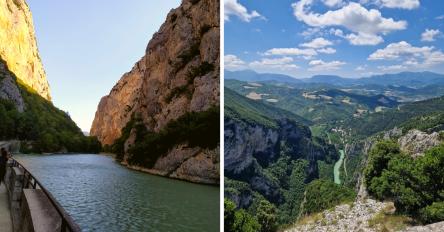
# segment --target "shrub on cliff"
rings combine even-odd
[[[369,157],[370,161],[365,171],[365,177],[366,183],[369,193],[381,200],[390,199],[394,201],[396,208],[398,212],[407,214],[425,223],[429,223],[444,220],[444,209],[443,205],[444,195],[444,156],[444,145],[438,146],[427,151],[424,156],[414,159],[408,155],[402,154],[393,142],[381,142],[370,152]],[[383,160],[376,157],[385,157]],[[379,160],[378,163],[373,161]]]
[[[191,147],[198,147],[212,149],[216,148],[219,143],[219,107],[215,106],[203,112],[189,112],[179,117],[178,119],[170,121],[165,127],[158,132],[148,131],[140,119],[135,118],[128,123],[122,130],[122,136],[116,140],[112,146],[117,155],[117,159],[123,159],[123,146],[133,128],[136,132],[136,137],[135,142],[127,152],[129,153],[128,160],[129,163],[146,167],[152,168],[159,157],[166,154],[169,150],[180,144],[186,143]]]
[[[313,181],[307,185],[305,194],[306,198],[306,202],[304,206],[304,213],[313,213],[328,209],[337,205],[341,203],[353,202],[357,194],[350,188],[336,184],[329,180],[322,179],[318,179]]]
[[[258,222],[261,226],[261,229],[258,231],[265,232],[269,232],[276,231],[277,227],[277,210],[275,206],[266,200],[261,200],[258,207],[256,211],[256,215]]]
[[[260,231],[261,227],[256,218],[248,213],[243,209],[237,210],[235,203],[227,199],[224,199],[224,226],[226,232],[255,232]]]

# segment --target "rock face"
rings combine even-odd
[[[23,112],[25,109],[25,104],[15,80],[12,73],[9,70],[5,62],[5,61],[0,58],[0,99],[3,99],[12,101],[17,108],[18,112]]]
[[[444,222],[439,222],[437,223],[431,224],[423,226],[417,226],[408,228],[403,231],[405,232],[439,232],[443,231],[444,226]]]
[[[224,135],[224,141],[225,145],[224,154],[224,162],[225,176],[231,179],[248,183],[251,190],[256,191],[261,194],[268,200],[273,203],[279,204],[283,202],[284,198],[281,188],[277,183],[264,173],[263,168],[268,167],[280,157],[284,152],[290,154],[292,160],[303,159],[307,160],[309,164],[307,171],[308,176],[307,181],[317,178],[318,174],[317,160],[324,160],[328,156],[337,157],[334,147],[323,144],[319,146],[314,145],[309,128],[289,120],[283,119],[279,120],[278,124],[278,128],[273,128],[240,120],[235,119],[225,116]],[[251,192],[244,192],[240,191],[238,195],[226,192],[226,196],[236,202],[237,206],[248,207],[251,202]]]
[[[428,134],[424,132],[415,129],[409,131],[403,136],[398,139],[398,142],[402,151],[407,153],[414,157],[423,156],[425,151],[442,143],[439,133],[435,132]]]
[[[327,210],[322,212],[315,217],[285,231],[290,232],[317,231],[321,232],[340,231],[360,231],[371,232],[384,231],[379,229],[377,225],[369,225],[369,221],[377,215],[387,209],[392,208],[392,204],[380,202],[370,199],[354,201],[353,205],[345,204],[336,206],[333,210]]]
[[[410,219],[406,217],[395,216],[397,219],[390,219],[396,212],[393,202],[382,202],[367,198],[358,198],[352,205],[347,204],[337,205],[334,209],[326,210],[317,214],[299,220],[297,223],[284,231],[289,232],[322,232],[339,231],[362,232],[396,231],[411,232],[441,232],[444,227],[444,222],[440,222],[428,225],[414,226],[410,226]]]
[[[168,15],[166,21],[152,38],[147,47],[145,56],[135,64],[131,71],[125,74],[113,88],[109,94],[101,99],[92,126],[90,134],[98,137],[102,144],[107,145],[111,144],[121,136],[121,130],[131,119],[132,115],[140,116],[144,124],[149,131],[158,132],[170,121],[178,118],[188,112],[197,112],[204,111],[215,105],[219,105],[219,60],[219,0],[184,0],[180,7],[171,11]],[[213,151],[195,150],[181,147],[180,143],[176,148],[172,150],[156,163],[153,172],[163,175],[192,180],[194,176],[212,176],[206,182],[215,181],[213,175],[218,175],[218,155]],[[205,172],[209,170],[214,173],[201,173],[197,175],[198,170]],[[131,145],[132,141],[130,137],[125,145]]]
[[[5,60],[10,70],[16,75],[19,80],[34,90],[45,99],[51,100],[49,85],[38,52],[33,23],[32,16],[28,6],[24,0],[4,0],[0,2],[0,57]]]

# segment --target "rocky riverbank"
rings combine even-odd
[[[147,168],[129,164],[125,159],[121,164],[131,169],[155,175],[163,176],[195,183],[214,185],[219,185],[220,179],[219,174],[219,164],[219,148],[212,150],[198,148],[200,147],[186,148],[183,146],[179,146],[169,152],[167,156],[159,158],[154,167],[152,168]]]

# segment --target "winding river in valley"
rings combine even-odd
[[[219,231],[219,187],[195,184],[142,173],[128,169],[118,164],[111,157],[100,155],[80,154],[78,155],[18,155],[14,157],[36,176],[54,196],[79,225],[83,231],[199,231]]]
[[[340,154],[340,159],[335,163],[334,168],[334,182],[337,184],[341,184],[340,173],[340,169],[343,163],[345,154],[343,150],[339,150]]]

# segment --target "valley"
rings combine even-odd
[[[372,231],[406,229],[416,225],[422,225],[424,221],[411,219],[412,212],[403,209],[399,202],[395,201],[393,208],[405,216],[398,218],[392,214],[396,211],[385,212],[387,206],[379,205],[379,200],[391,200],[386,196],[375,197],[374,192],[367,193],[368,183],[363,176],[371,166],[369,159],[379,143],[393,139],[405,154],[423,154],[442,143],[442,138],[438,138],[443,132],[443,86],[444,75],[432,73],[403,73],[352,79],[336,77],[316,76],[312,78],[292,80],[288,77],[280,79],[283,75],[258,74],[256,79],[253,71],[244,71],[232,72],[226,71],[228,77],[225,81],[226,90],[225,101],[225,148],[225,170],[226,174],[225,195],[227,203],[233,202],[240,210],[237,216],[257,213],[264,208],[257,208],[265,201],[272,205],[265,212],[276,216],[267,218],[251,217],[251,224],[259,227],[265,223],[273,223],[276,228],[300,228],[294,231],[309,231],[296,226],[302,221],[306,222],[306,218],[343,204],[359,205],[381,213],[369,214],[360,222],[350,222],[342,224],[340,217],[335,219],[317,219],[308,224],[307,228],[322,228],[323,222],[328,230],[347,230],[344,226],[351,223],[356,231],[360,229]],[[307,149],[296,140],[279,137],[282,133],[299,134],[306,129],[304,143],[310,147],[310,140],[316,146]],[[287,118],[296,119],[300,126],[296,127],[283,127],[278,124]],[[400,227],[395,227],[381,222],[385,220],[396,220]],[[434,219],[426,222],[437,222],[444,219],[444,217],[433,215]],[[274,125],[273,130],[264,130],[265,125]],[[318,145],[320,151],[313,157],[313,150]],[[350,208],[349,213],[353,214],[361,209]],[[253,149],[246,153],[247,148],[260,148],[255,144],[262,144],[260,149]],[[225,226],[236,228],[235,218],[233,223]],[[231,136],[235,136],[240,144],[235,144]],[[243,150],[231,149],[242,146]],[[350,216],[360,220],[358,215]],[[242,103],[242,107],[233,106]]]

